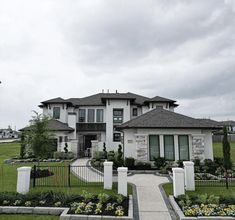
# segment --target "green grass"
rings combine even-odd
[[[186,194],[190,195],[205,194],[211,195],[226,196],[235,196],[235,187],[229,187],[227,190],[225,186],[223,187],[196,187],[196,190],[194,191],[186,191]],[[171,183],[167,183],[163,185],[163,187],[167,195],[173,195],[173,184]]]
[[[16,216],[16,214],[10,215],[11,214],[7,215],[2,215],[1,213],[0,218],[0,220],[29,220],[33,219],[40,220],[58,220],[59,218],[58,216],[54,216],[40,215],[21,215],[17,214]]]
[[[223,157],[223,150],[222,143],[220,142],[215,142],[214,141],[213,146],[214,157]],[[233,162],[235,166],[235,142],[230,142],[230,147],[231,159]]]

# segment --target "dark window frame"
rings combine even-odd
[[[155,161],[153,160],[155,159],[151,160],[150,149],[150,136],[157,136],[158,140],[158,144],[159,158],[161,156],[160,147],[160,135],[156,135],[152,134],[154,135],[149,135],[149,160],[151,161]]]
[[[179,160],[181,160],[180,155],[180,137],[183,136],[183,137],[186,136],[187,137],[188,149],[188,159],[185,161],[190,160],[190,156],[189,147],[189,136],[187,135],[178,135],[178,148]]]
[[[79,109],[79,114],[78,112],[79,117],[78,118],[78,122],[85,123],[86,121],[86,109]],[[80,113],[83,111],[84,112],[84,116],[80,116],[82,115]],[[80,119],[84,118],[84,121]]]
[[[88,109],[87,118],[87,122],[90,123],[94,123],[95,121],[95,109]],[[89,112],[93,112],[93,120],[90,120],[89,117]]]
[[[53,118],[56,119],[60,119],[61,111],[61,107],[56,106],[54,107],[53,108]],[[60,111],[58,112],[54,111],[57,110],[56,109]],[[58,115],[57,116],[57,114],[58,114]]]
[[[63,142],[63,136],[59,136],[59,141],[58,139],[59,143],[61,143]]]
[[[164,158],[169,161],[175,161],[175,146],[174,135],[165,135],[163,136],[164,142]],[[165,151],[166,153],[165,142],[165,138],[168,137],[169,136],[173,137],[173,159],[169,160],[170,159],[166,159],[165,155],[166,155]]]

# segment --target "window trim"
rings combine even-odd
[[[113,135],[113,142],[121,142],[122,140],[122,138],[121,133],[117,132],[114,132]],[[118,141],[114,139],[115,135],[115,134],[119,134],[120,136],[120,140]]]
[[[174,135],[163,135],[164,147],[164,158],[169,161],[175,161],[175,146]],[[172,160],[166,159],[165,155],[166,155],[165,151],[166,153],[165,148],[165,137],[166,137],[169,136],[173,137],[173,159]]]
[[[113,108],[113,123],[123,123],[124,115],[124,109],[122,108]],[[114,115],[114,111],[119,111],[117,110],[122,111],[122,116],[116,116]],[[122,120],[115,121],[114,118],[117,117],[122,118]]]
[[[150,134],[148,139],[149,143],[149,161],[155,161],[153,160],[155,159],[151,160],[150,147],[150,136],[157,136],[158,141],[158,145],[159,157],[161,157],[160,146],[160,135]]]
[[[180,155],[180,137],[182,136],[186,136],[187,137],[188,149],[188,160],[190,160],[190,156],[189,147],[189,136],[187,135],[178,135],[178,148],[179,160],[181,160]]]

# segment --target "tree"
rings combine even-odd
[[[32,120],[30,121],[31,125],[28,132],[27,131],[28,139],[28,143],[32,150],[36,158],[47,158],[52,156],[53,150],[53,137],[52,133],[48,130],[48,125],[50,118],[44,115],[38,114],[38,113],[34,111],[35,115],[36,116],[32,116]]]
[[[223,165],[225,172],[226,182],[226,186],[228,189],[228,169],[230,169],[232,165],[231,159],[230,156],[230,144],[228,140],[227,131],[226,125],[225,127],[224,125],[223,132],[223,136],[224,134],[223,141]]]
[[[20,154],[20,158],[24,158],[25,154],[26,146],[25,136],[25,132],[22,132],[21,137],[21,141]]]

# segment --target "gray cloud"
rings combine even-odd
[[[191,0],[121,1],[90,0],[86,1],[67,1],[63,0],[33,1],[27,0],[22,3],[16,0],[0,0],[0,78],[3,82],[0,86],[0,127],[5,127],[9,124],[21,127],[25,125],[30,117],[32,109],[36,109],[40,101],[54,97],[62,96],[66,98],[84,96],[92,94],[108,88],[113,91],[117,88],[120,92],[130,91],[149,96],[160,95],[178,100],[180,105],[177,111],[196,117],[209,117],[217,119],[235,119],[234,111],[235,105],[234,73],[235,65],[235,2],[230,0]]]

